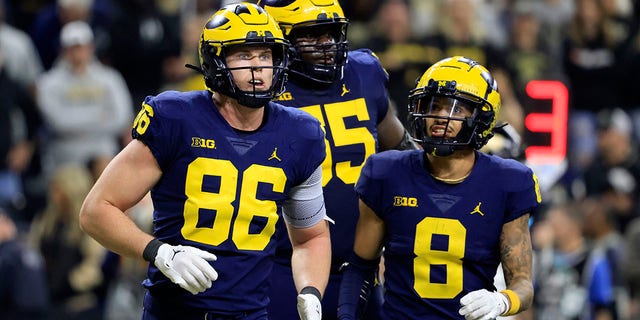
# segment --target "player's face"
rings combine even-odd
[[[305,28],[299,32],[294,42],[296,49],[304,61],[312,64],[331,65],[335,63],[335,45],[336,41],[335,38],[327,28],[310,27],[309,28]]]
[[[231,70],[236,86],[243,91],[266,91],[271,87],[273,72],[273,56],[271,48],[264,46],[237,46],[227,49],[227,55],[226,59],[227,67]]]
[[[456,99],[440,96],[430,97],[424,113],[431,117],[425,118],[427,131],[428,136],[433,137],[453,138],[460,132],[464,119],[472,116],[474,109],[466,103]]]

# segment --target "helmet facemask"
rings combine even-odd
[[[327,85],[331,84],[336,80],[341,79],[343,74],[343,68],[347,60],[348,45],[347,36],[347,28],[348,24],[346,20],[338,18],[333,20],[319,20],[300,23],[292,26],[291,31],[287,37],[293,45],[292,58],[290,69],[291,73],[313,82]],[[321,38],[329,38],[333,40],[324,43],[317,43]]]
[[[455,81],[446,81],[442,86],[432,79],[426,87],[417,88],[411,91],[409,97],[410,129],[416,142],[420,143],[425,151],[436,156],[450,156],[455,150],[472,149],[479,149],[492,137],[493,133],[485,133],[492,127],[495,116],[493,110],[486,100],[465,93],[457,90]],[[456,135],[452,136],[445,134],[454,127],[454,122],[460,122],[460,129]],[[427,119],[433,119],[430,127],[427,123]]]
[[[212,90],[236,99],[242,105],[253,108],[263,107],[270,101],[283,92],[286,81],[286,66],[288,62],[288,55],[287,57],[288,46],[284,44],[272,44],[268,45],[262,42],[251,43],[247,42],[239,44],[222,44],[220,47],[220,54],[216,55],[217,48],[211,45],[205,43],[202,48],[202,54],[203,58],[202,69],[205,74],[205,84]],[[273,62],[273,66],[249,66],[229,68],[226,63],[228,51],[235,46],[269,46],[272,52]],[[257,91],[254,84],[253,90],[245,91],[241,90],[236,83],[233,76],[232,70],[240,70],[244,69],[251,70],[252,76],[255,76],[255,71],[259,69],[269,69],[273,69],[271,80],[271,86],[265,91]]]

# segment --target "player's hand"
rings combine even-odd
[[[509,304],[507,298],[504,294],[496,292],[491,292],[485,289],[475,291],[471,292],[462,297],[460,301],[462,306],[459,311],[459,314],[465,316],[465,320],[483,320],[494,319],[508,310]]]
[[[302,293],[297,296],[297,309],[301,320],[322,320],[322,312],[321,303],[319,299],[316,295],[308,293]]]
[[[217,280],[218,274],[208,261],[214,261],[218,258],[214,254],[189,246],[174,246],[164,243],[159,248],[154,263],[157,268],[175,284],[195,295],[211,287],[213,281]]]

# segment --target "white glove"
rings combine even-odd
[[[322,312],[321,303],[317,296],[309,293],[303,294],[302,293],[297,296],[297,309],[301,320],[322,320]]]
[[[496,292],[491,292],[485,289],[481,289],[469,293],[462,297],[460,301],[462,306],[459,311],[459,314],[465,316],[465,320],[485,320],[494,319],[498,316],[503,314],[509,309],[509,303],[507,298],[504,294]]]
[[[160,246],[154,261],[156,267],[175,284],[195,295],[211,287],[213,281],[217,280],[218,274],[208,261],[214,261],[218,258],[214,254],[189,246],[172,246],[165,243]]]

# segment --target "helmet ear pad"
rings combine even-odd
[[[215,91],[231,96],[235,90],[233,90],[235,87],[233,83],[233,78],[230,72],[226,69],[226,64],[221,60],[225,58],[224,52],[220,58],[210,52],[210,50],[203,49],[202,56],[203,54],[203,60],[201,65],[204,76],[205,85]]]

